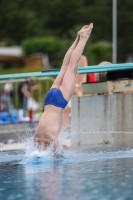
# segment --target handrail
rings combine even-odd
[[[49,80],[53,81],[56,80],[52,77],[47,76],[45,77],[37,77],[37,81],[45,80]],[[26,78],[22,78],[24,79],[12,79],[11,82],[14,83],[21,82],[25,82],[26,80]],[[0,84],[3,84],[8,82],[8,79],[3,79],[5,80],[0,80]]]
[[[88,66],[80,67],[78,68],[77,73],[81,73],[82,75],[82,73],[97,72],[104,72],[117,70],[128,69],[133,69],[133,63],[120,63],[122,64],[117,64],[101,65]],[[12,74],[8,74],[0,75],[0,80],[3,79],[21,78],[31,77],[33,76],[38,77],[43,76],[58,75],[58,74],[60,71],[60,69],[54,69],[50,70],[47,70],[40,72],[21,73]]]

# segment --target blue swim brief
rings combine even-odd
[[[44,101],[44,105],[46,105],[51,104],[61,108],[65,108],[68,102],[65,100],[60,89],[58,88],[51,88],[48,92],[46,96]]]

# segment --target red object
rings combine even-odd
[[[88,73],[87,76],[87,82],[93,82],[91,83],[96,82],[95,77],[95,73]]]
[[[31,121],[33,117],[33,110],[31,108],[29,111],[29,117]]]

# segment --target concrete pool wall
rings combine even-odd
[[[122,144],[126,145],[129,144],[133,144],[133,93],[114,93],[106,95],[87,96],[79,97],[72,97],[71,118],[71,133],[72,131],[71,138],[72,146],[75,146],[89,144]]]

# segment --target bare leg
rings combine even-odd
[[[80,36],[80,39],[76,47],[72,53],[68,68],[65,74],[63,79],[62,84],[60,87],[60,91],[61,90],[64,97],[67,101],[69,101],[74,91],[75,87],[76,74],[78,66],[79,61],[82,54],[85,46],[90,35],[93,27],[93,24],[89,24],[91,25],[84,26],[79,32]]]
[[[79,40],[79,37],[78,34],[75,40],[66,53],[63,60],[62,66],[60,72],[56,78],[52,86],[52,88],[59,88],[61,86],[63,78],[65,74],[70,61],[71,55],[73,51],[77,45]]]

